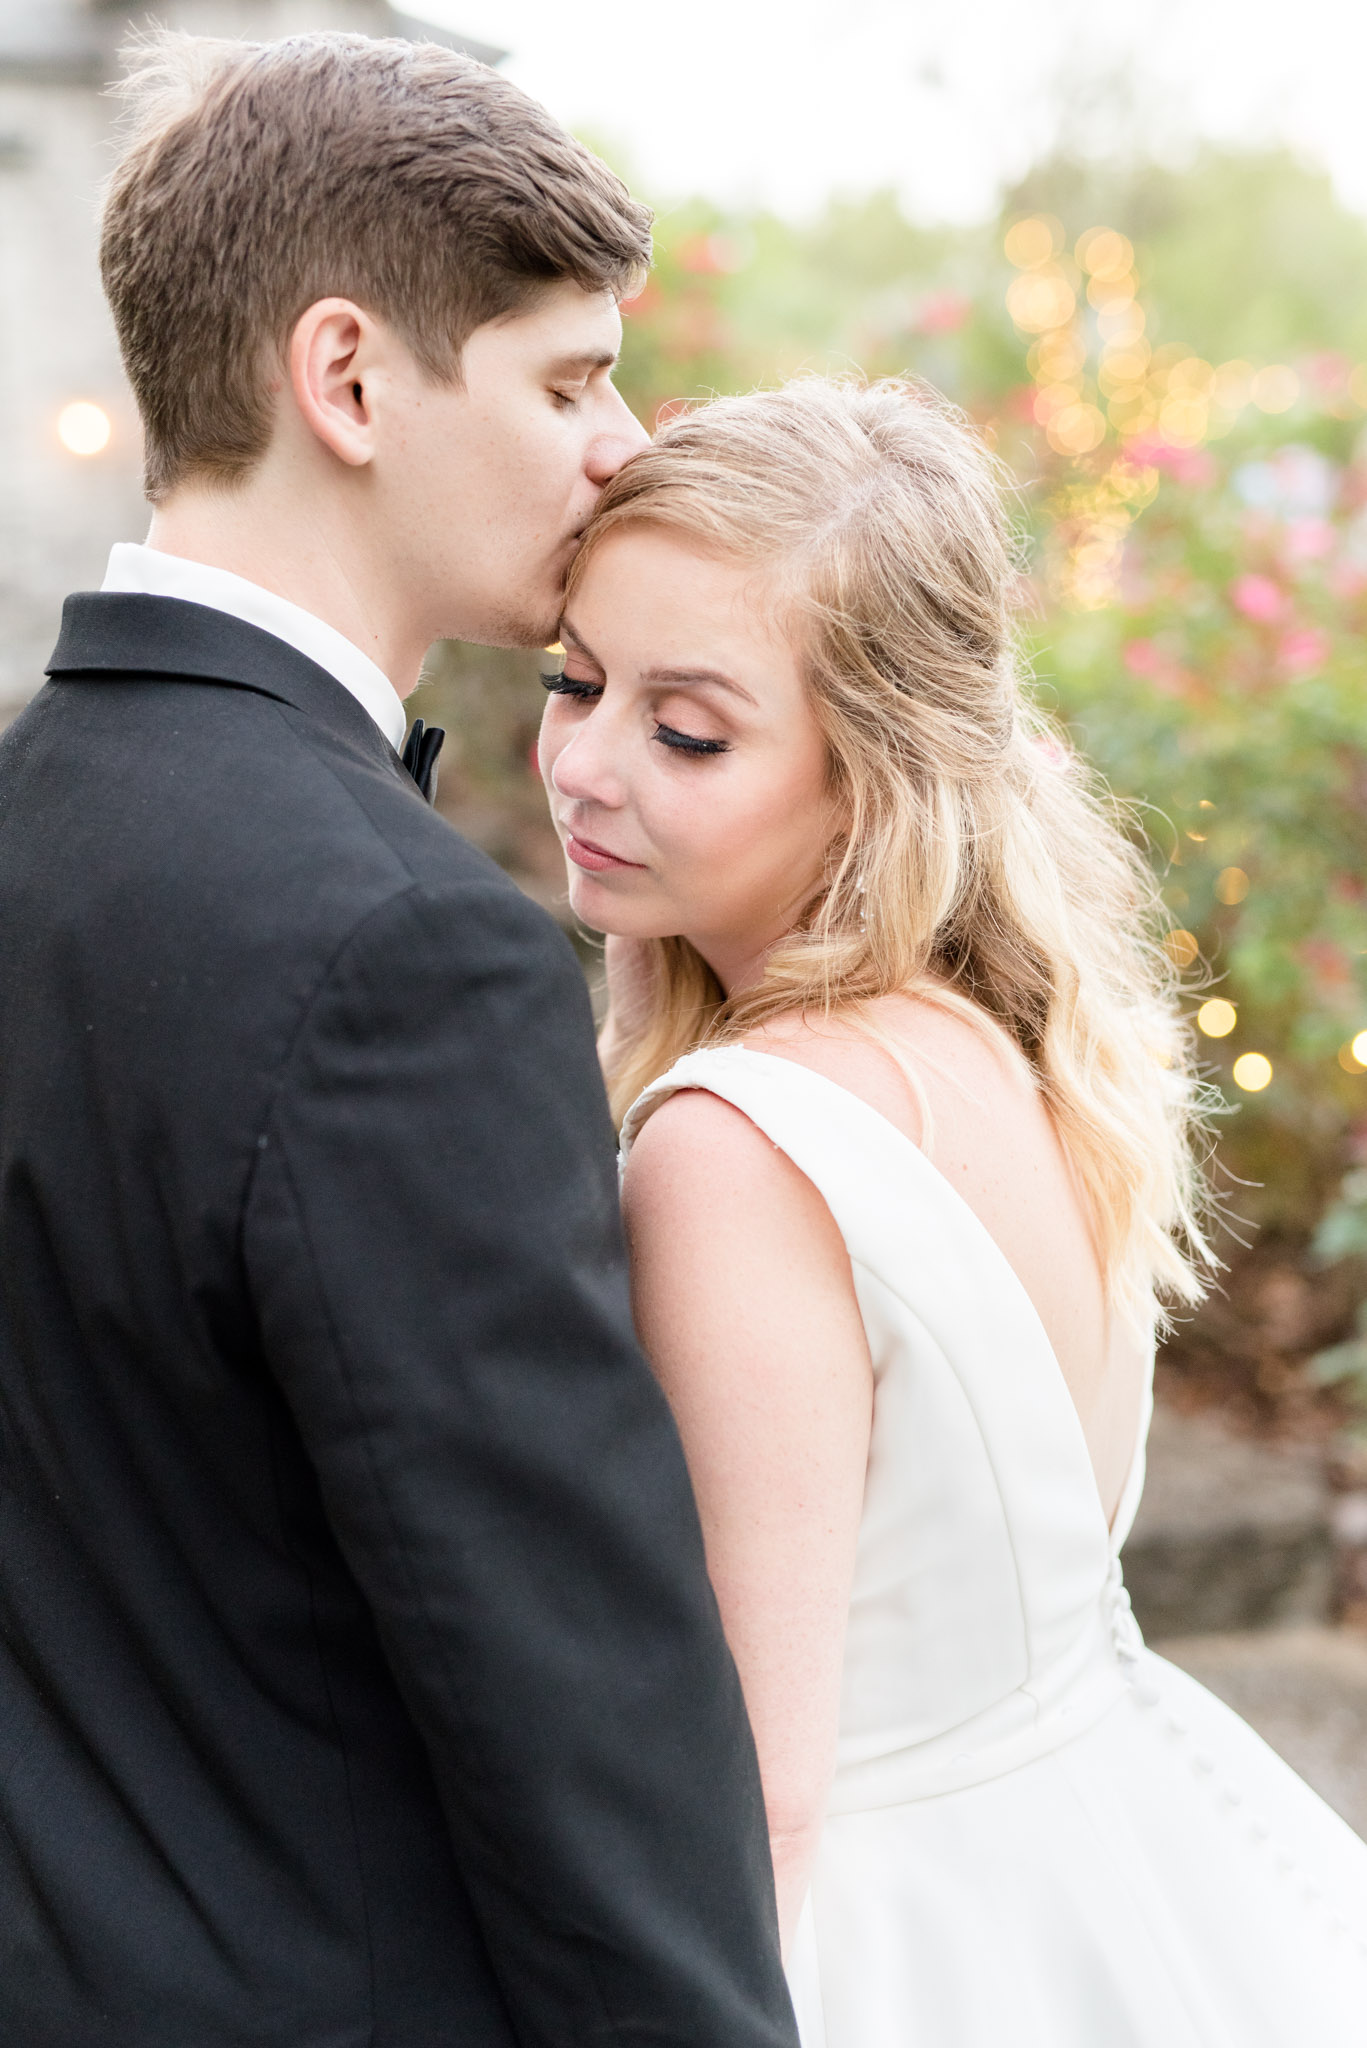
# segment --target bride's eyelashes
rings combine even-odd
[[[713,756],[730,751],[731,743],[726,740],[688,734],[657,721],[652,738],[672,751],[698,756]],[[570,675],[560,670],[544,671],[539,672],[541,683],[549,693],[565,696],[579,702],[594,703],[601,697],[603,686]]]
[[[707,738],[682,733],[673,728],[658,722],[653,738],[661,744],[673,750],[695,755],[716,755],[730,750],[730,742],[724,740]]]
[[[584,702],[595,702],[602,696],[602,686],[569,676],[562,671],[544,671],[540,673],[541,684],[549,693],[562,695]]]

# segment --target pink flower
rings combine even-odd
[[[949,291],[940,291],[933,294],[923,302],[914,323],[913,331],[928,334],[955,332],[963,326],[972,312],[972,301],[962,295]]]
[[[1160,693],[1179,699],[1188,693],[1192,678],[1176,659],[1150,639],[1138,638],[1127,642],[1122,653],[1123,664],[1132,674],[1144,678]]]
[[[1367,572],[1361,564],[1350,561],[1341,561],[1332,565],[1328,571],[1327,582],[1331,593],[1335,598],[1346,601],[1357,597],[1367,586]]]
[[[1298,949],[1301,959],[1322,986],[1329,989],[1351,986],[1354,979],[1350,961],[1341,947],[1329,939],[1313,937],[1301,943]]]
[[[1299,677],[1310,675],[1322,667],[1329,654],[1331,645],[1328,635],[1317,627],[1300,627],[1287,632],[1282,638],[1278,650],[1280,664],[1289,675]]]
[[[1323,393],[1333,393],[1342,389],[1347,383],[1352,366],[1350,359],[1338,352],[1326,351],[1309,358],[1303,365],[1311,382]]]
[[[1284,551],[1288,561],[1297,562],[1321,559],[1333,551],[1337,538],[1334,527],[1324,519],[1311,517],[1294,521],[1287,528],[1284,540]]]
[[[1137,436],[1127,445],[1125,460],[1135,468],[1155,468],[1170,475],[1180,482],[1197,486],[1208,485],[1216,476],[1216,466],[1208,451],[1199,447],[1179,447],[1171,445],[1158,434]]]
[[[1283,617],[1287,608],[1287,599],[1280,587],[1268,577],[1254,573],[1247,573],[1237,578],[1230,588],[1230,598],[1236,609],[1249,618],[1261,623],[1273,623]]]

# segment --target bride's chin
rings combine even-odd
[[[572,886],[568,893],[569,906],[577,921],[590,931],[603,937],[644,940],[674,936],[677,928],[666,920],[652,918],[638,911],[634,917],[627,908],[604,899],[607,892]]]

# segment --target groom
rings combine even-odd
[[[630,1334],[611,1149],[582,981],[554,927],[433,813],[401,759],[404,696],[435,637],[532,645],[552,635],[565,568],[600,487],[643,438],[612,387],[620,296],[648,260],[648,217],[611,176],[505,80],[445,50],[306,36],[276,45],[150,44],[132,92],[137,129],[107,201],[104,275],[146,431],[151,543],[115,548],[104,592],[71,598],[46,687],[0,745],[0,2041],[38,2048],[791,2048],[759,1786],[744,1709],[705,1576],[699,1528],[670,1419]]]

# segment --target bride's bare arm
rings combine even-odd
[[[815,1187],[742,1114],[716,1097],[695,1091],[672,1097],[644,1127],[628,1160],[624,1196],[638,1328],[677,1418],[699,1503],[711,1575],[753,1725],[766,1798],[785,1951],[806,1891],[833,1767],[841,1666],[871,1428],[872,1369],[843,1239]]]

